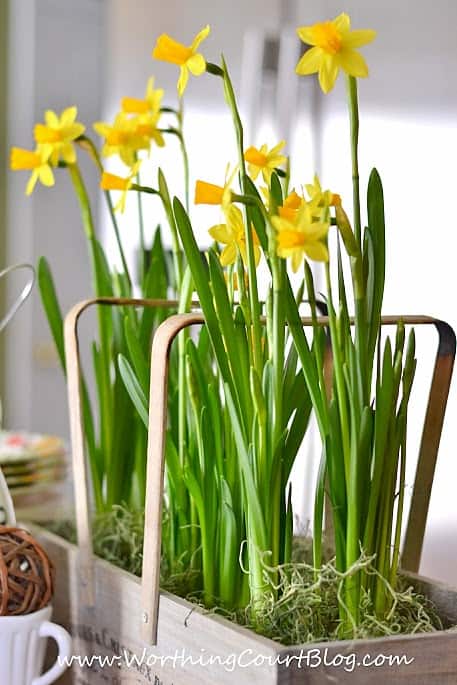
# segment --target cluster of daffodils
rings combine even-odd
[[[60,117],[49,110],[34,131],[36,150],[12,149],[11,168],[32,171],[26,192],[31,193],[37,181],[53,186],[55,166],[67,167],[78,197],[90,250],[96,295],[131,298],[137,284],[144,299],[166,298],[173,288],[184,312],[196,291],[206,324],[203,342],[195,344],[192,336],[181,335],[173,389],[167,443],[167,513],[163,548],[169,556],[169,569],[179,568],[184,558],[201,565],[201,588],[205,603],[238,610],[250,604],[255,623],[266,592],[281,595],[276,568],[291,561],[294,519],[289,477],[313,410],[321,439],[322,458],[314,494],[313,567],[321,569],[325,500],[329,503],[333,520],[336,567],[344,583],[338,595],[342,635],[352,637],[361,616],[359,599],[370,591],[376,617],[382,620],[393,608],[387,588],[396,586],[405,484],[404,464],[408,403],[415,370],[414,332],[406,339],[403,322],[399,322],[395,341],[381,334],[386,252],[382,182],[374,168],[367,186],[367,222],[362,225],[358,165],[358,78],[368,76],[368,68],[358,49],[374,40],[374,30],[353,30],[345,13],[332,20],[298,28],[297,34],[307,47],[296,67],[297,75],[317,74],[323,93],[331,92],[340,71],[346,73],[351,149],[353,216],[351,224],[339,196],[322,186],[317,175],[309,185],[291,187],[285,141],[245,148],[243,127],[227,63],[210,63],[199,50],[211,31],[205,26],[188,46],[163,33],[158,39],[151,56],[179,67],[177,109],[162,106],[163,93],[150,78],[144,98],[124,97],[113,123],[98,122],[93,127],[103,140],[100,154],[77,118],[76,106],[65,110]],[[95,439],[88,395],[84,397],[84,413],[95,500],[101,511],[145,490],[145,433],[132,408],[147,426],[150,340],[155,330],[149,315],[115,318],[99,317],[99,339],[94,358],[101,421],[100,435]],[[196,182],[194,204],[215,205],[222,219],[208,230],[215,243],[202,261],[189,214],[189,171],[183,126],[182,99],[191,77],[207,73],[222,85],[235,132],[237,161],[221,185],[203,179]],[[77,162],[75,143],[90,155],[98,168],[122,262],[123,273],[113,272],[95,233],[89,199]],[[156,187],[140,181],[141,162],[164,144],[169,133],[180,141],[185,183],[185,204],[170,194],[164,172],[159,169]],[[137,282],[130,277],[114,210],[123,211],[130,191],[138,194],[140,261]],[[141,193],[154,194],[163,204],[172,243],[172,278],[165,259],[160,234],[146,235],[141,213]],[[52,282],[43,268],[40,279],[44,304],[63,360],[61,323]],[[328,319],[319,322],[313,275],[307,260],[322,263]],[[338,231],[338,279],[332,279],[328,236],[331,225]],[[300,308],[305,290],[311,312],[312,344],[304,331]],[[265,299],[259,296],[257,267],[263,257],[270,276]],[[128,169],[122,177],[106,171],[101,159],[115,155]],[[119,423],[116,408],[129,411],[119,389],[124,387],[131,400],[130,414]],[[365,573],[358,563],[361,551],[375,564],[375,573]],[[288,260],[294,273],[304,268],[303,280],[295,290],[287,270]],[[135,426],[136,438],[124,432],[123,425]],[[332,368],[326,366],[328,343],[332,352]],[[110,193],[121,193],[114,209]],[[164,115],[170,115],[171,124],[161,124]]]

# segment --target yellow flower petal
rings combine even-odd
[[[300,75],[309,75],[319,71],[323,56],[323,52],[321,48],[317,47],[314,47],[307,50],[301,58],[298,63],[296,67],[296,73]]]
[[[39,180],[44,186],[51,187],[55,185],[54,175],[50,166],[48,165],[42,165],[38,171]]]
[[[351,49],[343,49],[339,55],[339,62],[341,67],[345,72],[354,77],[368,77],[368,67],[365,60],[361,54]]]
[[[344,40],[344,46],[348,48],[358,48],[370,43],[376,38],[376,31],[368,29],[353,30]]]
[[[35,170],[30,177],[26,187],[26,191],[25,192],[27,196],[30,195],[33,191],[35,187],[36,183],[38,179],[38,172],[39,171]]]
[[[58,127],[60,123],[56,113],[51,110],[46,110],[44,115],[44,119],[47,126],[51,128],[56,128]]]
[[[184,65],[180,67],[180,74],[177,85],[177,88],[179,96],[182,97],[183,94],[187,85],[189,76],[189,71],[186,65]]]
[[[219,224],[210,228],[208,231],[211,237],[216,241],[224,244],[228,244],[234,241],[234,237],[232,232],[228,228],[226,224]]]
[[[317,242],[313,243],[305,243],[303,248],[308,257],[314,261],[324,262],[328,262],[328,251],[326,246],[321,242]]]
[[[196,36],[193,41],[191,45],[191,49],[194,53],[195,52],[203,40],[206,39],[210,32],[210,26],[206,25]]]
[[[309,45],[314,45],[314,35],[312,26],[304,26],[297,29],[297,33],[300,39],[305,43]]]
[[[63,128],[71,125],[75,122],[77,115],[77,106],[72,106],[65,109],[62,113],[60,119],[60,124]]]
[[[296,273],[300,267],[303,261],[303,250],[297,250],[292,254],[291,261],[292,269],[294,273]]]
[[[206,62],[204,58],[200,53],[195,54],[187,60],[186,65],[191,73],[195,76],[199,76],[205,72],[206,68]]]
[[[335,62],[335,60],[330,58],[330,56],[324,55],[321,64],[319,71],[319,82],[324,93],[328,93],[333,89],[339,70],[338,66]]]
[[[340,33],[349,33],[351,26],[349,17],[346,13],[342,13],[331,22]]]
[[[236,261],[237,251],[236,243],[234,242],[227,245],[222,251],[220,255],[220,261],[222,266],[227,266],[234,263]]]
[[[64,162],[68,164],[74,164],[77,158],[76,153],[74,146],[70,143],[66,143],[62,148],[61,152],[61,156]]]

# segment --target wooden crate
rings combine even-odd
[[[101,298],[85,302],[75,307],[66,318],[65,330],[73,458],[78,548],[39,527],[34,532],[48,551],[58,570],[54,619],[69,628],[74,637],[74,655],[81,657],[109,657],[111,666],[96,659],[82,667],[75,664],[62,682],[74,685],[98,684],[213,685],[231,683],[272,685],[330,683],[404,683],[444,685],[457,683],[457,633],[451,629],[431,634],[348,642],[337,642],[287,648],[213,615],[209,615],[186,601],[159,590],[164,454],[164,430],[167,414],[167,379],[169,350],[173,339],[186,326],[205,323],[200,312],[173,316],[162,324],[154,337],[151,360],[151,383],[143,571],[141,580],[95,557],[92,550],[87,470],[85,461],[80,396],[80,374],[77,327],[80,314],[91,305],[171,306],[163,302]],[[407,324],[436,326],[439,342],[423,433],[402,559],[403,568],[415,573],[418,569],[436,459],[455,354],[455,335],[446,323],[427,317],[384,317],[383,324],[393,325],[401,318]],[[446,626],[457,624],[457,590],[413,575],[411,577],[436,605]]]

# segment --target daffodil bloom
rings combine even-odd
[[[232,193],[231,186],[239,167],[235,166],[232,172],[230,172],[230,165],[227,165],[225,176],[224,186],[221,186],[200,180],[196,181],[194,201],[195,204],[200,204],[221,205],[223,210],[230,206],[232,199]]]
[[[76,152],[74,148],[73,141],[79,137],[84,133],[85,129],[84,125],[76,121],[77,113],[77,108],[74,106],[66,109],[61,113],[60,117],[54,112],[50,110],[46,111],[44,116],[45,124],[37,123],[34,129],[34,133],[35,141],[46,157],[50,159],[52,165],[56,166],[61,158],[66,164],[74,164],[76,161]]]
[[[206,60],[197,50],[202,41],[207,38],[210,32],[210,27],[208,25],[197,34],[190,46],[186,46],[176,41],[166,34],[162,34],[158,39],[152,53],[153,58],[175,64],[180,67],[180,74],[177,85],[178,93],[181,98],[187,85],[189,76],[189,72],[196,76],[203,74],[206,69]]]
[[[38,149],[35,152],[20,148],[14,147],[11,149],[10,164],[11,170],[30,170],[32,173],[26,187],[26,196],[31,194],[38,180],[44,185],[49,187],[54,185],[55,181],[53,172],[50,166],[48,158],[42,150]]]
[[[252,179],[256,180],[261,171],[265,183],[269,184],[271,179],[272,172],[286,162],[287,158],[279,153],[285,147],[285,141],[282,141],[270,150],[265,144],[259,149],[252,146],[245,151],[244,157],[248,164],[248,172]]]
[[[280,217],[287,219],[292,222],[295,220],[301,207],[306,203],[305,199],[297,194],[294,189],[285,199],[282,206],[278,207],[278,212]]]
[[[320,85],[324,93],[328,93],[333,87],[340,69],[354,77],[368,77],[368,67],[362,55],[355,50],[373,41],[376,35],[374,30],[359,30],[351,31],[350,18],[344,12],[333,20],[302,27],[297,29],[298,35],[302,41],[312,47],[304,53],[296,67],[296,73],[300,75],[308,75],[318,72]]]
[[[328,190],[323,191],[319,178],[318,178],[317,173],[314,177],[314,182],[311,184],[306,184],[306,189],[310,199],[310,205],[313,213],[316,217],[320,217],[322,210],[327,210],[331,207],[335,207],[341,205],[341,197],[337,194],[335,194]]]
[[[163,147],[165,143],[162,133],[157,127],[160,114],[146,114],[140,115],[134,120],[135,125],[134,132],[140,143],[140,149],[144,149],[144,147],[149,147],[149,142],[155,142],[159,147]]]
[[[240,209],[231,203],[224,212],[226,220],[225,224],[216,225],[209,229],[209,233],[213,239],[225,246],[220,255],[220,261],[223,267],[235,263],[238,252],[240,253],[244,263],[247,264],[246,234],[244,221],[242,213]],[[258,265],[261,256],[258,237],[253,229],[254,256],[256,265]]]
[[[160,113],[161,103],[164,93],[164,89],[154,89],[154,77],[150,77],[147,84],[145,98],[141,99],[126,97],[122,98],[121,104],[121,108],[124,113],[129,114],[141,115],[148,114],[156,115]]]
[[[135,164],[138,150],[148,150],[150,142],[144,131],[138,133],[138,121],[127,117],[122,112],[115,117],[114,125],[101,122],[94,123],[94,128],[97,133],[105,139],[102,154],[107,157],[116,154],[118,154],[123,162],[130,168]]]
[[[126,199],[128,191],[130,190],[138,173],[140,166],[140,162],[137,162],[132,168],[130,174],[126,177],[122,177],[107,172],[103,172],[100,184],[101,189],[108,191],[121,191],[120,197],[113,210],[123,213],[125,210]]]
[[[278,216],[272,218],[273,225],[276,230],[277,248],[277,255],[286,259],[291,257],[292,268],[294,272],[298,270],[305,256],[312,260],[324,262],[328,262],[328,250],[323,241],[327,236],[330,223],[326,222],[315,221],[308,204],[304,204],[300,210],[294,222]]]

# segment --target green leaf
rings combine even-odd
[[[124,355],[120,354],[118,356],[118,361],[119,371],[128,394],[134,405],[145,427],[148,428],[148,403],[147,398],[130,363]]]
[[[60,363],[65,374],[66,371],[64,336],[63,319],[50,267],[46,258],[41,257],[38,262],[38,284],[43,305],[51,332],[59,357]]]

